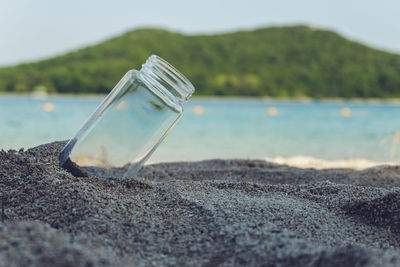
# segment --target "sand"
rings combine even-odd
[[[4,196],[4,222],[0,223],[0,266],[169,266],[173,265],[194,266],[394,266],[400,266],[400,166],[381,166],[363,170],[341,169],[304,169],[262,161],[236,160],[213,160],[190,163],[174,163],[150,165],[144,167],[135,179],[100,179],[95,177],[77,178],[58,166],[57,157],[64,143],[56,142],[27,150],[0,152],[0,189]]]

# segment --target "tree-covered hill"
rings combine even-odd
[[[294,27],[275,27],[217,35],[184,35],[156,29],[144,29],[132,31],[94,46],[87,47],[64,55],[33,63],[4,68],[0,68],[0,91],[11,92],[29,92],[46,88],[47,92],[70,93],[107,93],[129,69],[139,69],[141,64],[152,54],[156,54],[164,58],[184,73],[193,83],[197,90],[196,95],[230,95],[253,96],[294,97],[400,97],[400,56],[370,48],[364,45],[347,40],[333,32],[301,26]]]

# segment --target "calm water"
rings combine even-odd
[[[303,155],[326,159],[342,159],[360,157],[378,161],[390,161],[394,133],[400,129],[400,104],[393,103],[319,102],[294,102],[255,100],[228,100],[212,99],[204,100],[194,99],[185,105],[185,112],[183,117],[152,157],[151,161],[170,161],[197,160],[215,158],[263,158],[267,157]],[[22,97],[0,96],[0,148],[11,149],[26,148],[56,140],[64,140],[72,137],[100,102],[101,98],[56,97],[43,100]],[[393,160],[400,161],[400,147]],[[385,137],[387,142],[383,144]]]

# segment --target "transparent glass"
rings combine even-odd
[[[139,71],[133,70],[128,71],[81,128],[62,150],[59,158],[61,166],[77,176],[96,176],[106,178],[121,177],[126,178],[133,177],[181,117],[183,110],[182,104],[194,93],[194,87],[181,73],[160,57],[153,55],[146,62]]]

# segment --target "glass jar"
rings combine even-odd
[[[194,87],[183,75],[167,62],[158,56],[152,55],[143,65],[140,71],[134,70],[128,71],[90,117],[77,133],[67,144],[63,149],[59,157],[60,165],[76,176],[96,176],[104,178],[120,177],[125,178],[133,177],[181,117],[183,110],[183,105],[194,92]]]

